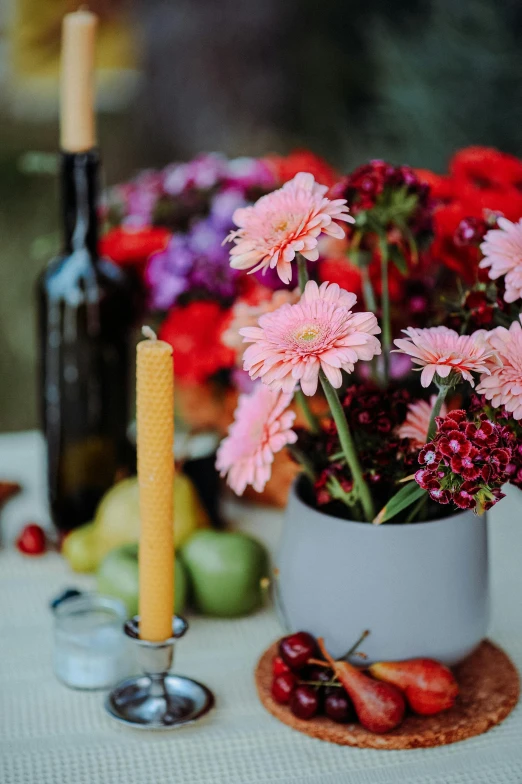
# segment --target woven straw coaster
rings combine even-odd
[[[484,733],[505,719],[519,701],[520,683],[517,671],[507,655],[498,647],[486,639],[476,651],[454,670],[460,689],[456,704],[452,709],[431,717],[420,717],[409,713],[399,728],[385,734],[373,734],[357,724],[337,724],[323,715],[310,720],[297,719],[291,712],[288,706],[277,703],[271,696],[272,670],[273,657],[277,654],[278,642],[274,643],[260,658],[255,673],[256,685],[261,702],[268,711],[282,722],[295,729],[312,737],[338,744],[366,748],[403,750],[415,748],[440,746],[463,740]]]

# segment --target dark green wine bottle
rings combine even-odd
[[[98,221],[97,210],[99,159],[97,151],[93,149],[85,152],[61,154],[61,180],[64,232],[64,250],[44,271],[38,280],[38,316],[41,416],[47,448],[49,499],[53,521],[60,531],[70,530],[92,519],[101,496],[112,484],[127,458],[127,439],[130,349],[135,302],[131,284],[121,269],[98,256]]]

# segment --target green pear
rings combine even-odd
[[[77,572],[91,572],[95,570],[99,561],[97,546],[97,537],[94,523],[92,522],[84,525],[72,532],[66,535],[62,544],[61,551],[69,563],[72,569]]]
[[[104,556],[116,547],[138,541],[140,530],[139,491],[137,477],[133,477],[121,481],[108,491],[101,500],[93,522],[76,529],[67,535],[62,546],[62,552],[76,571],[94,571]],[[176,548],[186,541],[195,530],[209,525],[208,517],[202,506],[193,484],[184,474],[177,472],[174,483],[174,535]]]
[[[134,543],[121,546],[109,552],[102,560],[97,571],[97,589],[99,593],[121,599],[126,606],[130,618],[138,613],[139,576],[138,563],[138,545]],[[175,563],[175,593],[174,610],[178,615],[183,612],[186,604],[188,585],[186,571],[180,559],[176,558]]]
[[[182,547],[180,553],[188,572],[191,584],[193,602],[196,609],[203,614],[221,617],[234,617],[248,614],[261,606],[263,599],[262,579],[268,576],[268,558],[264,547],[254,538],[239,532],[223,532],[211,530],[202,530],[194,533]]]

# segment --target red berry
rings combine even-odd
[[[45,533],[41,527],[35,524],[27,524],[20,534],[16,542],[16,545],[19,551],[27,555],[40,555],[46,551],[46,540]]]
[[[298,632],[282,639],[279,646],[279,652],[284,662],[293,670],[298,670],[306,665],[309,659],[317,653],[317,644],[315,638],[310,634],[306,632]]]
[[[278,702],[282,704],[286,704],[289,702],[296,684],[296,680],[294,676],[291,672],[286,672],[274,678],[271,689],[273,698]]]
[[[298,685],[295,689],[291,697],[290,706],[292,713],[297,717],[303,719],[310,719],[318,712],[319,706],[319,697],[316,689],[307,685]]]
[[[352,702],[344,690],[338,687],[330,687],[327,691],[324,702],[324,711],[327,716],[333,720],[340,723],[355,721],[356,717]]]
[[[280,656],[276,656],[273,661],[272,671],[274,676],[277,676],[290,671],[287,665]]]

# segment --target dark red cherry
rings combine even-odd
[[[279,653],[286,664],[293,670],[298,670],[306,665],[309,659],[317,654],[317,644],[315,638],[310,634],[306,632],[298,632],[282,639],[279,646]]]
[[[355,721],[356,717],[353,705],[350,699],[342,687],[329,687],[326,691],[323,708],[326,715],[333,720],[340,723]]]
[[[290,702],[290,709],[295,716],[301,719],[309,719],[316,715],[319,709],[319,697],[316,689],[307,685],[300,685],[295,688],[292,694]]]
[[[299,673],[300,680],[326,683],[333,679],[333,671],[329,668],[311,664],[304,667]]]
[[[283,673],[275,677],[272,683],[272,688],[271,690],[273,698],[280,704],[286,704],[289,702],[296,685],[296,681],[295,677],[292,673],[289,672]]]
[[[280,656],[276,656],[273,661],[272,670],[274,676],[277,676],[281,674],[286,673],[290,671],[288,666],[283,660]]]

